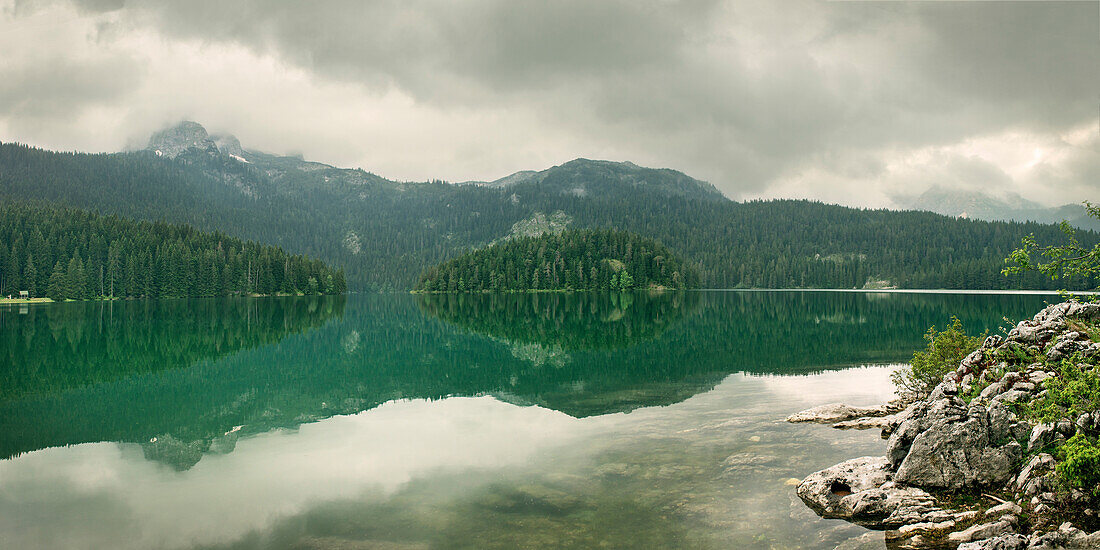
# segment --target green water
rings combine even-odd
[[[797,498],[789,481],[846,458],[884,451],[877,434],[781,422],[791,412],[833,400],[869,405],[890,397],[889,371],[920,345],[926,328],[958,315],[971,331],[997,330],[1038,310],[1052,296],[797,292],[696,292],[653,295],[371,295],[340,297],[50,304],[0,309],[0,548],[708,548],[883,548],[882,536],[839,521],[819,520]]]

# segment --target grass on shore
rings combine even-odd
[[[0,297],[0,304],[20,304],[41,303],[45,303],[54,302],[49,298],[25,298],[27,299],[19,298],[12,298]]]

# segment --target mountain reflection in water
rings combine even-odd
[[[207,454],[231,452],[238,438],[369,409],[392,400],[490,395],[512,404],[541,406],[579,418],[676,403],[710,389],[732,372],[795,374],[862,364],[903,361],[918,346],[927,327],[958,315],[971,331],[981,331],[1029,314],[1042,303],[1043,297],[817,293],[673,293],[366,296],[343,297],[69,304],[34,307],[28,315],[0,309],[0,335],[7,351],[0,405],[0,456],[11,456],[41,448],[100,441],[141,442],[146,457],[186,470]]]
[[[924,330],[957,314],[973,333],[1031,314],[1045,301],[1041,296],[992,296],[763,292],[698,292],[657,294],[404,295],[52,305],[0,310],[3,374],[0,423],[0,471],[0,540],[6,548],[509,548],[524,547],[693,548],[883,547],[883,536],[843,522],[819,519],[795,497],[790,480],[853,456],[883,452],[878,434],[782,423],[788,413],[832,399],[867,405],[890,397],[889,367],[850,368],[905,360],[922,342]]]

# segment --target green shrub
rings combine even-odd
[[[1096,365],[1083,362],[1076,355],[1061,361],[1056,367],[1058,376],[1049,378],[1043,383],[1048,391],[1046,397],[1033,403],[1029,412],[1031,416],[1043,422],[1053,422],[1065,417],[1073,421],[1084,412],[1094,412],[1100,409],[1100,376]]]
[[[1088,439],[1083,433],[1078,433],[1068,440],[1062,448],[1064,459],[1057,465],[1056,470],[1061,479],[1068,485],[1084,490],[1094,497],[1100,496],[1100,442]]]
[[[928,343],[925,349],[915,352],[910,366],[894,373],[891,378],[901,392],[917,397],[926,396],[943,378],[947,374],[957,368],[963,358],[979,347],[985,336],[977,337],[968,336],[963,329],[961,321],[956,317],[952,317],[952,324],[945,330],[939,333],[933,325],[924,336]]]
[[[1008,342],[994,352],[994,358],[999,361],[1002,361],[1009,365],[1018,366],[1028,365],[1042,359],[1041,354],[1016,342]]]
[[[983,379],[976,380],[971,386],[969,390],[959,395],[962,400],[969,404],[973,399],[977,397],[990,385],[1001,378],[1007,371],[1003,366],[996,366],[988,367],[989,375]]]

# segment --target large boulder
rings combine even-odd
[[[922,414],[912,416],[901,425],[889,439],[887,455],[892,465],[896,465],[895,482],[924,487],[953,489],[1002,485],[1015,476],[1015,467],[1023,455],[1023,449],[1015,437],[1015,416],[997,402],[987,406],[975,405],[965,410],[965,403],[956,398],[946,398],[927,405]]]
[[[897,469],[906,457],[914,440],[921,434],[930,428],[934,423],[965,419],[967,415],[966,403],[955,397],[946,397],[935,401],[918,401],[912,404],[896,416],[896,426],[892,429],[887,446],[886,456],[893,468]]]
[[[861,457],[844,462],[812,474],[803,480],[797,489],[798,496],[811,508],[822,517],[843,519],[873,529],[890,529],[917,522],[936,522],[950,520],[949,514],[935,506],[933,497],[924,490],[913,487],[902,487],[892,482],[889,464],[883,457]]]

